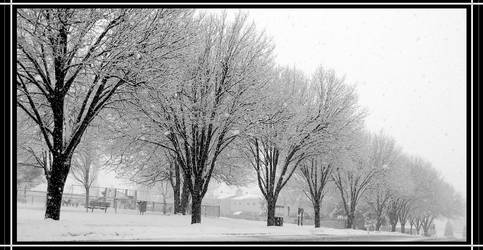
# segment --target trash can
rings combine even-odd
[[[283,226],[283,217],[275,217],[275,226]]]
[[[142,216],[146,211],[147,209],[147,201],[139,201],[138,204],[139,211]]]

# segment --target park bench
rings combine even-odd
[[[104,209],[106,213],[107,212],[107,208],[110,207],[110,203],[108,202],[101,201],[97,201],[93,200],[95,201],[90,201],[89,204],[88,209],[91,209],[93,213],[94,208],[95,209]]]

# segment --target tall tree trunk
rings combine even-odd
[[[356,206],[355,202],[351,202],[349,209],[350,208],[347,218],[347,223],[346,227],[349,228],[355,229],[356,225],[355,224],[355,216]]]
[[[170,170],[170,181],[173,191],[173,209],[174,209],[173,213],[176,214],[180,213],[181,211],[180,203],[181,181],[179,166],[175,163],[173,163],[172,167],[174,167],[174,180],[173,182],[172,176],[173,170]]]
[[[163,215],[167,214],[166,213],[166,208],[167,210],[166,204],[167,206],[166,202],[166,198],[164,194],[163,197]]]
[[[61,181],[51,180],[53,181],[48,181],[47,194],[46,206],[45,219],[49,219],[58,220],[60,219],[60,213],[63,191],[64,182],[63,184]]]
[[[181,195],[181,199],[179,207],[179,213],[186,215],[187,212],[189,199],[190,195],[189,188],[187,184],[185,184],[187,180],[185,180],[184,184],[183,182],[183,187]]]
[[[351,213],[350,212],[347,216],[346,224],[346,228],[348,228],[349,229],[354,227],[354,215]]]
[[[173,199],[174,205],[173,203],[174,211],[173,213],[176,214],[181,213],[180,198],[180,192],[179,185],[175,185],[173,188],[173,191],[174,195]]]
[[[276,200],[274,199],[269,199],[267,202],[267,226],[274,226],[275,224],[275,216]]]
[[[52,170],[50,171],[50,175],[48,179],[47,192],[45,219],[60,220],[60,212],[64,187],[68,172],[70,168],[70,158],[61,157],[57,156],[56,158],[55,155],[52,164]]]
[[[199,194],[195,194],[193,195],[192,196],[191,217],[191,224],[200,223],[201,223],[201,207],[202,199]]]
[[[402,224],[401,222],[401,233],[405,233],[405,224]]]
[[[380,231],[380,228],[382,224],[382,217],[378,216],[377,220],[376,221],[375,229],[376,231]]]
[[[347,215],[346,224],[346,228],[349,228],[349,230],[352,226],[352,220],[349,215],[348,217]]]
[[[315,205],[314,206],[314,222],[315,228],[320,228],[320,206],[321,205],[317,204]]]
[[[398,224],[393,224],[392,222],[391,227],[391,232],[396,232],[396,225]]]
[[[85,187],[86,192],[85,199],[85,204],[86,212],[88,212],[89,200],[89,187]]]

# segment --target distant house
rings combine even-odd
[[[229,195],[220,195],[218,198],[220,206],[220,210],[221,216],[228,216],[226,217],[238,216],[244,214],[248,214],[254,216],[258,215],[263,213],[263,200],[261,196],[256,194],[250,194],[249,192],[238,189],[235,194]]]
[[[237,195],[224,199],[221,204],[221,209],[225,208],[228,211],[234,213],[238,212],[239,213],[241,212],[253,214],[259,214],[263,213],[263,200],[258,195],[248,194],[240,194],[242,195]]]

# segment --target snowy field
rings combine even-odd
[[[133,211],[120,211],[116,214],[112,210],[105,213],[101,210],[87,213],[81,208],[63,207],[60,221],[44,220],[42,207],[18,207],[17,215],[17,241],[138,241],[235,241],[246,240],[250,241],[269,240],[306,239],[312,241],[342,240],[345,236],[358,240],[393,240],[398,241],[421,240],[422,237],[403,235],[399,233],[385,232],[368,232],[360,230],[323,228],[315,229],[311,226],[300,227],[293,224],[286,224],[282,227],[266,227],[265,222],[226,218],[203,217],[201,224],[191,225],[189,216],[154,214],[147,213],[142,216],[137,214]]]

